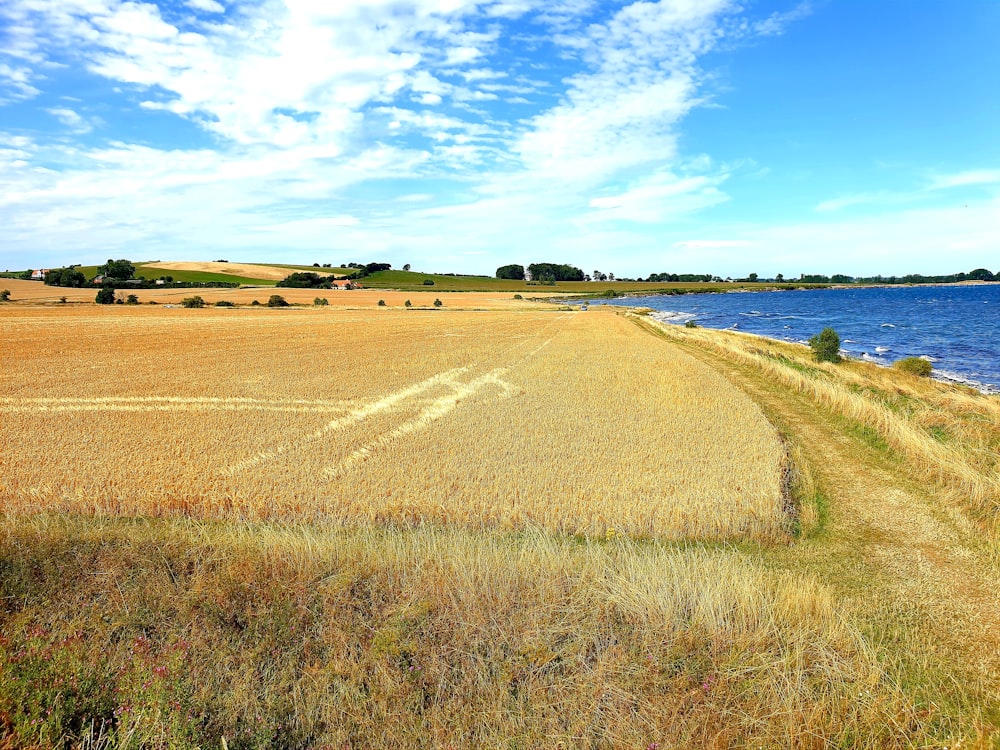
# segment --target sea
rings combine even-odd
[[[809,338],[827,326],[837,330],[844,354],[887,366],[903,357],[922,357],[933,363],[935,378],[966,384],[988,393],[1000,393],[1000,284],[840,288],[778,291],[644,296],[595,301],[589,303],[652,308],[654,318],[679,325],[691,320],[704,327],[738,330],[783,340],[807,343]]]

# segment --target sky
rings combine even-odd
[[[0,268],[17,269],[98,263],[110,258],[304,263],[386,262],[423,271],[491,274],[502,264],[556,261],[629,278],[664,272],[797,277],[800,273],[932,274],[1000,267],[1000,6],[995,0],[745,0],[158,0],[0,0]]]

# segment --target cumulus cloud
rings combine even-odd
[[[112,247],[144,247],[154,256],[195,238],[206,246],[274,249],[275,235],[287,235],[289,248],[354,247],[404,253],[415,247],[446,249],[457,262],[470,253],[499,252],[496,237],[527,247],[545,237],[549,248],[599,257],[603,241],[624,241],[635,247],[656,246],[649,230],[725,201],[726,171],[679,156],[678,129],[687,113],[709,100],[699,60],[728,37],[775,33],[791,19],[775,16],[755,26],[735,0],[642,0],[612,5],[590,0],[270,0],[245,3],[193,0],[169,4],[135,0],[7,0],[0,4],[0,102],[29,98],[53,86],[64,70],[82,70],[117,90],[114,104],[137,119],[154,116],[201,129],[206,136],[196,146],[171,139],[168,129],[133,129],[133,141],[100,142],[88,102],[48,108],[54,131],[17,146],[11,135],[0,151],[0,245],[17,250],[41,246],[105,253]],[[81,138],[67,145],[67,129]]]

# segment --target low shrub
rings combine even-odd
[[[433,303],[434,307],[441,307],[443,304],[441,300],[436,298]]]
[[[833,328],[827,327],[818,334],[809,339],[809,345],[813,351],[815,359],[820,362],[828,362],[837,363],[842,360],[839,354],[840,346],[840,341],[839,336]]]
[[[289,303],[280,295],[275,294],[270,296],[266,306],[273,308],[289,306]]]
[[[129,294],[125,300],[125,304],[132,305],[139,305],[140,303],[139,299],[138,299],[137,295],[133,294]],[[61,299],[65,300],[65,297]]]
[[[328,306],[329,303],[327,298],[316,297],[313,301],[314,306]]]
[[[914,375],[922,377],[927,377],[931,375],[933,370],[932,363],[927,360],[920,357],[907,357],[897,361],[892,365],[896,369]]]
[[[698,327],[695,321],[693,320],[688,320],[684,324],[686,328],[696,328]]]
[[[386,304],[385,300],[380,299],[378,302],[378,306],[382,307],[386,306]]]
[[[514,300],[522,300],[523,298],[524,297],[520,294],[515,294],[513,297]]]
[[[428,286],[432,286],[436,283],[431,279],[424,279],[423,281],[423,285]]]
[[[255,299],[255,300],[252,301],[251,306],[260,306],[260,301]]]
[[[407,309],[408,308],[412,307],[412,304],[410,300],[406,300],[404,303],[404,305]]]
[[[204,308],[205,302],[202,297],[196,295],[196,296],[185,298],[181,301],[181,305],[186,308]]]
[[[215,307],[226,307],[231,308],[235,306],[233,302],[228,300],[220,300],[215,303]]]
[[[0,301],[9,301],[11,292],[5,288],[4,290],[0,291]]]
[[[115,300],[115,292],[113,288],[109,287],[102,287],[97,293],[95,300],[97,304],[114,304]]]

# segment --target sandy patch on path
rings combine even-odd
[[[142,267],[170,270],[205,272],[231,275],[266,280],[282,280],[292,273],[293,269],[254,264],[188,261],[145,263]]]

